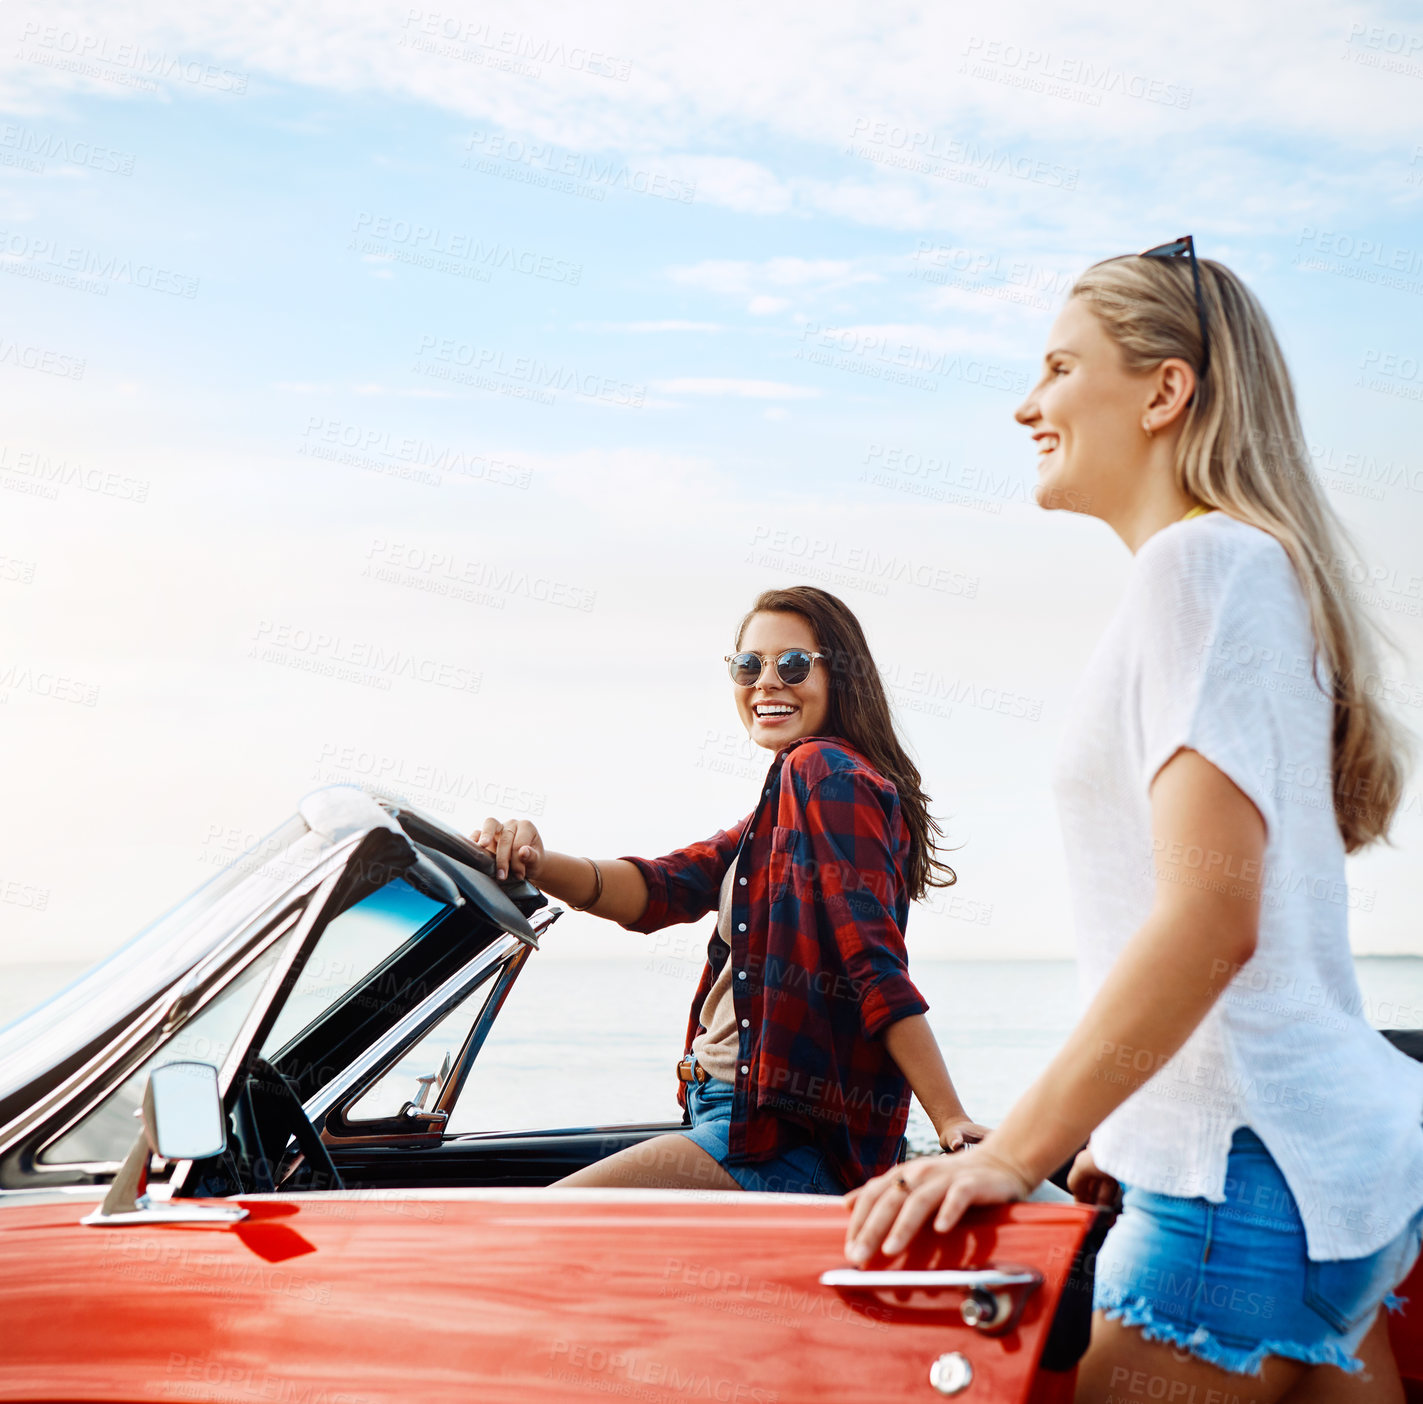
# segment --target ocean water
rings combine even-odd
[[[533,955],[511,993],[456,1109],[451,1131],[487,1131],[679,1121],[674,1068],[701,965],[690,959],[641,958],[581,960],[549,952]],[[981,962],[919,960],[910,971],[931,1007],[928,1015],[965,1108],[978,1121],[993,1125],[1048,1063],[1078,1016],[1075,968],[1071,961]],[[1423,1027],[1423,958],[1360,958],[1355,962],[1367,1015],[1376,1027]],[[0,1025],[8,1022],[74,980],[84,967],[52,963],[0,966]],[[413,1096],[420,1071],[437,1072],[444,1051],[464,1033],[457,1021],[410,1053],[393,1077],[411,1079],[403,1096]],[[912,1147],[929,1148],[935,1137],[916,1104],[909,1132]]]
[[[673,1067],[681,1051],[700,967],[681,962],[674,975],[662,961],[553,961],[541,972],[534,957],[510,995],[451,1122],[453,1130],[680,1120]],[[930,1005],[929,1019],[968,1115],[991,1125],[1043,1068],[1072,1026],[1076,1004],[1075,966],[1070,962],[911,962],[911,974]],[[937,1139],[916,1104],[910,1132],[911,1143],[930,1145]],[[533,1106],[519,1099],[520,1084],[538,1086],[540,1097]]]

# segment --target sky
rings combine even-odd
[[[1260,295],[1292,367],[1315,467],[1360,550],[1359,593],[1398,645],[1385,667],[1405,725],[1422,732],[1423,303],[1423,19],[1400,5],[913,5],[486,5],[126,3],[14,3],[0,7],[0,736],[9,799],[0,819],[0,962],[82,961],[110,952],[278,823],[318,784],[374,780],[466,832],[488,815],[534,818],[553,849],[654,856],[716,831],[750,810],[767,758],[740,731],[722,663],[739,616],[762,587],[817,582],[860,615],[953,850],[960,882],[914,912],[909,947],[927,956],[1004,959],[1071,956],[1065,877],[1048,776],[1073,687],[1121,592],[1131,557],[1103,522],[1034,507],[1031,443],[1013,418],[1072,277],[1093,261],[1191,233]],[[1350,860],[1352,940],[1359,953],[1423,953],[1423,794],[1414,775],[1390,848]],[[571,915],[548,941],[552,956],[652,953],[654,940]]]

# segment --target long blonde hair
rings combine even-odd
[[[1354,546],[1317,481],[1300,423],[1290,375],[1264,308],[1238,277],[1218,262],[1199,261],[1210,343],[1209,366],[1189,405],[1175,463],[1178,486],[1196,501],[1264,530],[1278,540],[1290,558],[1308,604],[1316,646],[1316,679],[1322,672],[1333,692],[1333,804],[1346,852],[1352,853],[1386,836],[1402,796],[1407,749],[1405,735],[1374,694],[1383,682],[1379,669],[1381,631],[1365,617],[1340,575]],[[1068,295],[1085,300],[1123,352],[1128,369],[1144,372],[1173,356],[1200,368],[1203,349],[1192,280],[1186,261],[1122,256],[1096,264],[1079,277]]]

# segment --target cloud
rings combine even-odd
[[[724,324],[712,322],[670,319],[621,323],[579,324],[579,329],[645,334],[680,332],[694,332],[717,333],[727,330]]]
[[[394,398],[447,400],[464,398],[454,392],[437,388],[392,386],[376,382],[365,382],[347,385],[343,384],[295,381],[274,382],[273,388],[283,393],[308,396],[334,397],[349,394],[367,398],[389,396]]]
[[[666,275],[673,283],[737,297],[764,293],[767,289],[830,290],[881,281],[884,276],[861,260],[835,259],[811,259],[783,256],[760,261],[712,259],[670,269]]]
[[[258,0],[236,7],[195,0],[116,0],[46,7],[42,22],[6,8],[0,97],[16,112],[50,111],[68,90],[142,103],[182,94],[231,103],[245,100],[203,76],[208,61],[250,95],[267,80],[424,103],[479,124],[588,152],[644,152],[682,167],[700,201],[763,217],[820,211],[883,227],[924,228],[953,220],[981,174],[993,228],[1012,233],[1017,210],[1054,193],[1052,167],[1109,168],[1119,161],[1150,161],[1154,187],[1170,191],[1197,161],[1239,151],[1238,132],[1256,132],[1259,145],[1349,148],[1371,163],[1386,145],[1410,150],[1416,134],[1417,81],[1377,66],[1369,28],[1398,29],[1381,5],[1300,0],[1283,26],[1269,8],[1202,0],[1188,26],[1165,14],[1124,28],[1116,0],[1088,0],[1068,11],[1040,0],[991,14],[942,5],[899,3],[871,14],[851,0],[825,0],[808,26],[801,10],[729,0],[713,14],[692,16],[642,0],[594,9],[566,0],[537,0],[502,12],[396,6],[385,0]],[[1060,213],[1100,233],[1141,191],[1119,190]],[[1307,193],[1315,214],[1346,205],[1359,173],[1333,161],[1334,171]],[[953,145],[987,131],[1002,149],[985,164]],[[47,33],[87,44],[82,65]]]
[[[797,399],[818,398],[822,392],[814,387],[797,386],[775,381],[719,378],[683,378],[653,382],[653,387],[662,393],[701,396],[715,396],[760,399]]]
[[[676,165],[683,178],[695,183],[695,200],[723,206],[738,212],[764,215],[785,213],[792,209],[795,199],[792,186],[782,181],[764,166],[746,159],[729,157],[684,155],[677,158]]]
[[[906,354],[910,352],[929,354],[966,352],[981,355],[991,353],[1007,357],[1021,357],[1024,343],[1020,332],[1000,335],[981,326],[948,321],[941,323],[885,323],[807,324],[804,335],[808,339],[827,338],[844,351],[862,353],[872,349],[899,348]]]

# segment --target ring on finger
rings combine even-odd
[[[896,1186],[906,1192],[910,1192],[911,1187],[904,1175],[901,1173],[897,1174],[894,1182]]]

